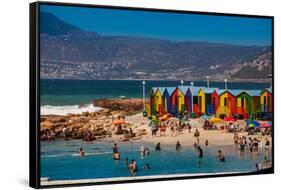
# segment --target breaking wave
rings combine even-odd
[[[92,104],[88,104],[88,105],[81,106],[77,105],[71,105],[59,106],[55,106],[47,105],[41,106],[41,115],[59,115],[76,114],[80,114],[83,112],[95,112],[101,109],[100,107],[96,107]]]

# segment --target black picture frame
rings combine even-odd
[[[274,16],[253,15],[226,13],[208,12],[192,11],[180,10],[160,9],[152,8],[130,7],[120,6],[98,5],[71,3],[48,2],[46,1],[40,1],[29,4],[29,35],[30,39],[29,44],[30,59],[29,100],[29,121],[30,125],[29,130],[29,185],[34,188],[48,188],[61,187],[82,186],[93,185],[116,184],[126,183],[147,182],[158,181],[177,180],[188,179],[203,178],[226,177],[242,176],[249,175],[270,174],[274,174],[274,127],[272,129],[272,168],[268,170],[260,172],[239,173],[229,174],[221,174],[203,175],[188,177],[176,177],[144,179],[117,181],[111,181],[91,183],[85,183],[61,185],[42,186],[40,183],[40,26],[40,5],[72,6],[77,7],[100,8],[107,8],[121,10],[151,11],[154,12],[177,13],[188,13],[205,15],[229,16],[251,18],[267,18],[272,20],[272,88],[272,96],[273,94],[272,103],[272,125],[274,126],[274,102],[275,98],[274,93]]]

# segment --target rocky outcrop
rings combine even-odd
[[[122,116],[130,115],[137,110],[142,110],[142,101],[139,99],[123,99],[120,104],[119,100],[115,102],[112,100],[102,100],[96,101],[96,106],[110,108],[108,109],[104,108],[96,112],[84,112],[81,114],[69,114],[65,116],[47,115],[41,116],[40,121],[40,131],[42,140],[47,140],[51,133],[54,137],[59,138],[76,139],[93,140],[102,138],[111,137],[117,134],[117,128],[122,128],[122,133],[117,135],[123,135],[128,141],[131,138],[140,136],[146,134],[146,131],[140,131],[136,130],[137,127],[130,123],[123,124],[122,126],[117,126],[112,123],[114,119],[121,115]],[[66,130],[66,135],[63,133],[64,127]]]
[[[139,111],[143,110],[143,100],[138,98],[126,98],[122,99],[121,98],[117,99],[100,99],[96,100],[93,102],[94,106],[105,108],[106,108],[112,111],[112,112],[116,111],[122,114],[132,114]]]

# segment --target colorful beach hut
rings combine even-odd
[[[155,103],[156,111],[160,116],[164,114],[165,114],[165,112],[164,108],[165,102],[162,102],[166,100],[165,99],[163,95],[164,93],[165,87],[158,87],[155,94]]]
[[[187,111],[190,112],[190,99],[187,95],[188,89],[192,86],[179,86],[178,89],[179,93],[178,91],[178,111],[183,113],[183,112]]]
[[[236,100],[237,104],[237,108],[236,113],[242,115],[244,119],[250,116],[259,112],[260,106],[260,90],[245,90],[247,91],[242,91],[237,95]]]
[[[153,87],[150,92],[149,97],[150,95],[150,115],[155,115],[156,113],[156,105],[155,98],[156,92],[158,88],[157,87]]]
[[[214,114],[215,113],[215,109],[213,109],[212,102],[212,95],[215,90],[219,90],[216,88],[209,88],[201,87],[199,91],[198,92],[198,109],[200,113]]]
[[[166,87],[164,91],[164,92],[163,96],[165,100],[163,101],[165,101],[164,108],[166,112],[171,113],[172,113],[172,108],[171,104],[172,106],[171,100],[171,96],[176,89],[175,87]]]
[[[188,89],[187,93],[187,97],[190,101],[190,112],[195,113],[198,115],[199,114],[198,105],[198,93],[200,89],[200,87],[196,87],[192,86]]]
[[[178,114],[178,94],[179,90],[178,92],[178,86],[172,93],[170,98],[171,108],[171,114],[175,115]]]
[[[263,91],[261,91],[260,95],[261,111],[262,112],[272,112],[272,88],[268,88],[264,89]]]
[[[238,90],[226,90],[220,94],[219,97],[219,106],[217,111],[216,114],[217,117],[224,118],[226,116],[231,116],[236,113],[236,106],[237,108],[236,101],[236,96],[242,91]]]
[[[214,112],[215,113],[217,112],[219,105],[219,95],[223,92],[225,91],[220,89],[215,89],[211,96],[211,103],[212,109]]]

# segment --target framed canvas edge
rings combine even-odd
[[[265,172],[253,172],[226,174],[216,174],[216,173],[208,175],[192,176],[155,178],[115,181],[82,183],[58,185],[41,185],[40,178],[41,178],[40,171],[40,98],[40,5],[70,6],[94,8],[100,8],[122,10],[147,11],[155,12],[182,13],[207,15],[228,16],[251,18],[262,18],[271,19],[272,25],[272,47],[271,45],[272,53],[272,92],[273,96],[272,101],[272,125],[274,126],[274,113],[275,109],[274,102],[275,97],[274,90],[274,20],[274,16],[262,15],[237,14],[231,13],[211,12],[207,12],[184,10],[160,9],[156,8],[132,7],[123,6],[107,5],[84,4],[76,3],[54,2],[42,1],[38,1],[29,4],[29,37],[30,63],[29,67],[30,72],[29,83],[29,153],[29,186],[37,189],[44,188],[71,187],[95,185],[120,184],[128,183],[151,182],[175,180],[196,179],[207,178],[230,177],[267,174],[274,174],[275,147],[274,146],[275,142],[274,137],[274,127],[272,129],[272,169]]]

